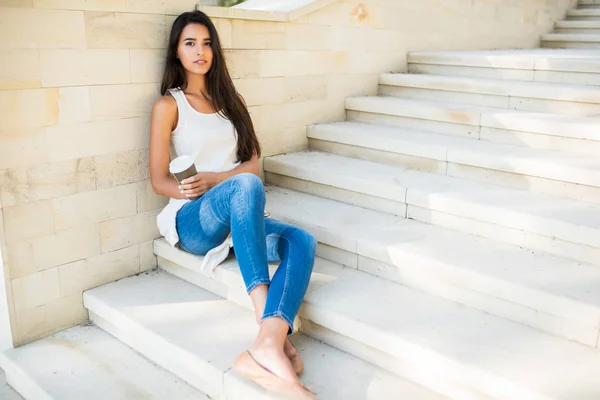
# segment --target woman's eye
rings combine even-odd
[[[207,46],[211,46],[211,42],[205,42],[206,47]]]
[[[186,46],[194,45],[194,43],[192,42],[188,42],[187,41]]]

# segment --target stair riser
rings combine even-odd
[[[380,85],[379,90],[380,95],[386,96],[407,98],[432,101],[449,102],[453,104],[463,104],[511,109],[517,110],[561,114],[565,115],[584,116],[591,116],[600,115],[600,103],[584,103],[572,101],[565,101],[548,99],[528,98],[509,96],[502,96],[476,93],[441,90],[425,88],[427,89],[407,87]]]
[[[571,21],[600,21],[600,16],[567,16],[566,20]]]
[[[422,201],[412,202],[413,196],[409,196],[409,205],[400,200],[383,199],[379,197],[324,185],[266,171],[266,179],[268,183],[278,186],[366,208],[401,216],[405,213],[410,218],[422,222],[488,238],[534,250],[538,250],[582,262],[598,265],[600,258],[600,248],[555,238],[556,234],[551,236],[538,234],[507,226],[503,226],[471,217],[460,216],[457,209],[451,215],[448,211],[420,208],[426,205]],[[530,226],[537,226],[535,222],[531,221]]]
[[[530,70],[508,69],[462,66],[427,64],[418,64],[410,63],[407,70],[412,73],[452,76],[491,79],[512,80],[532,82],[542,82],[600,86],[600,74],[596,73],[546,70]]]
[[[600,34],[600,28],[556,28],[553,33],[562,34]]]
[[[600,42],[566,42],[546,41],[542,41],[542,48],[568,49],[600,49]]]
[[[600,203],[600,188],[532,176],[522,172],[505,171],[483,167],[479,165],[442,161],[427,157],[409,153],[399,153],[378,150],[340,143],[309,138],[309,148],[320,151],[373,161],[390,165],[460,178],[464,178],[497,185],[549,195],[596,203]],[[509,162],[505,166],[510,167]]]

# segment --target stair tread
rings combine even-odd
[[[491,142],[441,134],[397,128],[389,126],[348,122],[343,122],[310,126],[306,135],[311,138],[357,146],[389,152],[393,152],[480,167],[527,174],[540,177],[595,186],[600,186],[600,160],[595,157],[550,150],[535,149],[523,146]]]
[[[237,355],[249,348],[257,332],[257,326],[251,311],[164,272],[156,271],[129,278],[85,292],[86,306],[106,320],[117,321],[140,341],[157,338],[166,344],[164,350],[177,357],[189,368],[197,368],[201,363],[217,377],[226,374],[225,378],[244,387],[244,394],[263,391],[240,378],[230,370]],[[394,398],[443,400],[444,397],[391,374],[334,348],[302,335],[297,335],[292,340],[303,357],[305,369],[302,379],[323,399],[364,399],[367,392],[370,399]]]
[[[129,400],[133,398],[148,399],[210,399],[200,392],[167,371],[149,361],[118,340],[94,326],[76,326],[23,346],[5,351],[0,357],[2,366],[18,387],[28,391],[22,395],[26,398],[41,398],[38,393],[46,393],[44,397],[64,400],[89,399]]]
[[[420,119],[452,123],[477,127],[486,127],[529,132],[542,134],[600,141],[600,119],[595,117],[584,117],[514,110],[510,109],[451,103],[398,98],[392,97],[367,96],[346,98],[346,110],[399,116]]]
[[[461,306],[455,303],[349,268],[317,258],[312,279],[317,281],[307,293],[301,314],[304,318],[396,357],[417,363],[419,367],[411,366],[411,373],[447,376],[454,374],[473,377],[490,382],[516,394],[531,393],[553,395],[553,399],[585,399],[600,395],[595,372],[600,365],[600,354],[594,350],[567,340],[555,337],[491,315]],[[225,268],[241,282],[241,276],[233,258],[216,269]],[[187,254],[186,267],[192,269],[200,265],[200,258]],[[165,252],[183,252],[164,243]]]
[[[400,73],[386,73],[380,75],[379,84],[384,85],[440,90],[505,96],[522,97],[580,102],[600,103],[600,87],[571,84],[506,80],[447,76],[438,75]]]
[[[408,57],[408,64],[416,64],[449,65],[471,67],[529,70],[546,70],[588,72],[600,72],[600,50],[594,49],[542,49],[508,50],[457,51],[421,52],[409,52]]]
[[[270,157],[264,161],[265,171],[298,178],[422,207],[496,224],[497,224],[600,248],[600,206],[567,199],[555,198],[530,192],[513,189],[457,178],[439,175],[325,153],[309,151]]]
[[[268,209],[273,216],[303,227],[316,234],[319,240],[328,244],[369,257],[387,262],[395,260],[417,260],[440,264],[495,280],[499,280],[534,291],[536,295],[543,294],[575,301],[574,307],[565,309],[565,316],[575,316],[578,312],[583,315],[585,306],[585,318],[596,326],[600,326],[600,268],[540,252],[534,252],[518,247],[424,223],[399,217],[335,201],[276,187],[269,187],[267,195]],[[549,302],[542,304],[550,306]]]

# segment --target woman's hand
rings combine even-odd
[[[210,172],[199,172],[195,176],[182,180],[179,188],[182,194],[188,198],[197,198],[199,197],[218,184],[222,181],[220,173]]]

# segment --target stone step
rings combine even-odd
[[[455,400],[491,398],[496,399],[589,399],[600,394],[600,389],[596,384],[596,370],[600,365],[600,353],[585,346],[508,321],[354,269],[319,260],[315,266],[312,286],[307,293],[300,314],[303,319],[301,331],[434,390],[442,392]],[[164,264],[187,270],[189,275],[202,275],[197,272],[201,259],[171,248],[160,252],[175,261],[162,260]],[[229,275],[229,291],[241,291],[241,276],[234,260],[230,260],[227,265],[218,266],[228,271],[201,278],[210,282],[219,281],[218,275]],[[353,232],[361,232],[364,226],[354,226]],[[305,211],[309,208],[300,203],[295,206]]]
[[[397,166],[461,178],[470,179],[540,193],[590,202],[600,203],[600,160],[596,157],[510,145],[377,125],[347,122],[309,126],[307,133],[310,149],[374,161]]]
[[[94,326],[76,326],[24,346],[0,353],[0,364],[5,371],[9,383],[27,400],[76,400],[87,399],[91,400],[172,399],[206,400],[210,398],[190,386],[167,371],[149,361],[118,340]]]
[[[302,193],[270,186],[267,198],[269,210],[274,217],[302,227],[313,233],[319,241],[318,254],[323,258],[437,295],[486,312],[597,348],[600,298],[596,289],[600,271],[597,267],[553,256],[543,252],[532,252],[518,247],[404,218],[392,218],[387,214]]]
[[[591,8],[587,9],[572,9],[568,10],[567,15],[567,20],[600,20],[600,9],[595,8]]]
[[[600,49],[600,34],[586,33],[554,33],[552,34],[548,34],[542,35],[542,47],[547,48],[578,49]],[[599,18],[598,22],[600,22]]]
[[[415,74],[381,74],[379,81],[379,95],[477,105],[520,110],[586,116],[600,115],[600,88],[592,86],[531,82],[498,80],[473,78]]]
[[[592,34],[600,34],[600,21],[568,21],[558,21],[555,25],[555,33],[561,33],[559,34],[569,33]]]
[[[346,98],[347,121],[370,123],[394,126],[406,129],[424,131],[498,142],[515,144],[524,137],[523,143],[527,145],[531,139],[535,147],[557,149],[558,143],[565,139],[576,145],[574,153],[591,144],[595,150],[600,142],[600,117],[583,117],[521,111],[488,107],[389,97],[374,97]]]
[[[0,399],[7,400],[23,400],[23,398],[7,383],[4,371],[0,370]]]
[[[600,205],[558,198],[457,178],[422,172],[378,163],[319,152],[303,152],[265,158],[264,165],[267,181],[275,185],[306,192],[372,209],[506,242],[527,248],[542,251],[576,260],[600,265]]]
[[[252,311],[162,271],[153,272],[125,279],[84,292],[84,302],[90,313],[90,318],[98,325],[143,354],[158,363],[195,387],[203,387],[212,398],[225,398],[229,400],[262,400],[279,398],[237,375],[231,368],[236,356],[251,346],[257,332],[257,325]],[[409,400],[441,400],[445,398],[346,353],[302,335],[295,335],[292,340],[304,359],[306,369],[301,379],[311,386],[320,399],[386,399],[401,398]]]
[[[600,85],[600,50],[564,49],[533,49],[529,50],[464,51],[418,52],[408,53],[408,72],[412,73],[479,78],[543,82],[566,83],[582,85]]]

